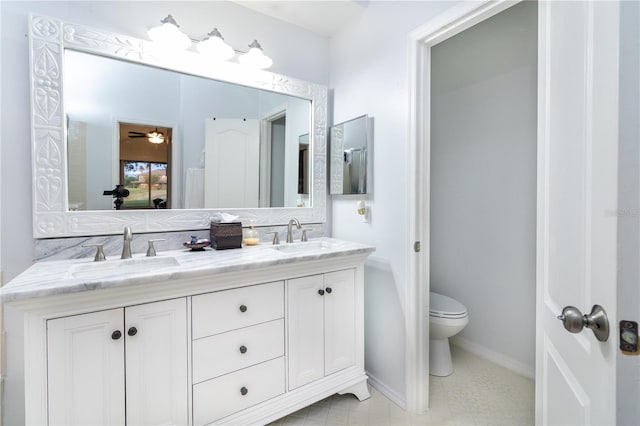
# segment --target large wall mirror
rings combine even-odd
[[[34,194],[34,237],[40,238],[121,233],[123,225],[132,225],[135,233],[207,228],[214,213],[223,210],[258,225],[281,225],[294,216],[307,223],[324,223],[326,211],[326,87],[263,71],[250,70],[234,63],[213,63],[190,51],[168,56],[156,50],[151,42],[109,33],[47,17],[32,16],[30,31],[31,62]],[[129,195],[122,197],[118,185]]]

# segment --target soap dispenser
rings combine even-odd
[[[246,230],[243,240],[244,244],[248,246],[258,245],[259,241],[259,235],[257,231],[258,230],[255,230],[253,225],[250,225],[248,230]]]

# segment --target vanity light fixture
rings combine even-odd
[[[272,59],[264,54],[261,46],[257,40],[254,40],[248,47],[250,48],[248,52],[238,57],[239,63],[246,65],[259,69],[265,69],[270,67],[273,63]]]
[[[149,29],[148,34],[151,40],[166,48],[173,50],[184,50],[189,48],[195,41],[198,52],[211,58],[218,60],[228,60],[232,58],[236,52],[233,48],[226,43],[217,28],[208,33],[206,38],[201,41],[191,38],[180,30],[178,25],[170,13],[167,17],[160,21],[161,25]],[[249,45],[249,52],[239,52],[238,62],[244,65],[259,69],[265,69],[270,67],[273,62],[271,58],[265,55],[261,46],[256,39]]]
[[[217,60],[227,60],[233,57],[235,52],[231,46],[224,42],[224,39],[218,29],[214,28],[211,32],[208,33],[205,39],[197,44],[197,49],[200,53]]]
[[[160,44],[164,47],[174,50],[185,50],[191,46],[191,41],[189,37],[179,29],[179,26],[170,13],[167,17],[160,21],[163,24],[149,29],[148,34],[151,40]]]

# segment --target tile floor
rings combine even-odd
[[[431,376],[430,385],[431,407],[428,413],[421,415],[416,415],[406,412],[388,399],[375,389],[370,387],[371,399],[360,402],[352,395],[335,395],[272,423],[268,426],[309,425],[387,425],[391,426],[400,425],[534,425],[534,382],[456,347],[452,347],[455,373],[445,379]]]

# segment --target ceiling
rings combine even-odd
[[[285,1],[259,0],[232,0],[234,3],[272,17],[298,26],[325,37],[329,37],[361,13],[369,1],[339,0],[322,1],[310,0]]]

